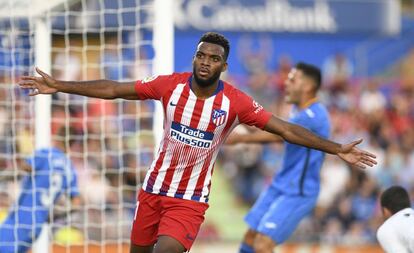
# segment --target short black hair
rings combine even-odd
[[[387,209],[393,214],[397,213],[398,212],[403,209],[411,207],[410,200],[408,193],[403,187],[399,186],[391,186],[391,187],[385,190],[381,195],[381,200],[380,198],[381,205],[382,207]]]
[[[318,90],[320,88],[322,81],[322,76],[321,72],[319,68],[313,65],[302,62],[300,62],[296,64],[295,68],[302,71],[306,76],[310,78],[314,81],[316,86],[316,90]]]
[[[198,43],[205,42],[214,44],[222,46],[224,49],[224,56],[225,60],[227,60],[230,50],[230,44],[228,40],[221,34],[214,32],[208,32],[204,34],[203,34]]]

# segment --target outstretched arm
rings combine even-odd
[[[338,155],[342,159],[350,164],[359,168],[364,168],[367,166],[371,167],[376,164],[375,160],[376,156],[368,152],[361,150],[355,147],[363,141],[361,140],[356,141],[346,144],[339,144],[320,137],[314,134],[310,131],[300,126],[282,120],[276,117],[272,116],[264,128],[267,132],[275,134],[280,136],[287,141],[296,144],[301,145],[326,152],[331,154]]]
[[[77,81],[63,81],[57,80],[42,71],[38,68],[36,68],[37,73],[39,73],[41,77],[29,76],[22,76],[19,86],[24,89],[30,89],[34,90],[28,95],[32,96],[40,94],[52,94],[58,92],[81,95],[91,97],[109,99],[121,98],[135,100],[139,98],[135,90],[135,82],[129,82],[123,83],[110,80]]]
[[[256,131],[251,133],[245,134],[240,134],[232,132],[227,139],[225,143],[225,144],[230,145],[241,143],[265,144],[267,143],[282,142],[283,138],[277,135],[264,131]]]

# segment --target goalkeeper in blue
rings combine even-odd
[[[54,143],[53,147],[39,149],[35,151],[33,156],[25,160],[18,163],[21,170],[26,171],[26,175],[22,178],[20,193],[17,203],[10,207],[9,213],[4,222],[0,226],[0,253],[19,253],[26,252],[30,249],[32,244],[40,234],[43,224],[49,221],[51,213],[55,203],[59,197],[65,194],[71,198],[72,207],[79,207],[81,201],[80,199],[75,170],[70,160],[65,153],[67,144],[65,143],[66,129],[62,128],[59,132],[59,136]],[[69,147],[74,142],[69,140]]]
[[[274,177],[272,183],[260,196],[245,218],[249,228],[245,235],[240,248],[240,253],[271,253],[276,246],[285,242],[295,230],[301,220],[313,211],[318,197],[320,185],[320,169],[324,161],[325,153],[314,149],[285,142],[285,147],[282,167]],[[330,133],[330,121],[327,109],[317,99],[317,92],[321,84],[321,73],[317,67],[304,63],[298,63],[290,72],[285,83],[285,101],[293,106],[290,116],[289,121],[303,127],[324,138],[328,138]],[[276,135],[272,135],[265,132],[260,131],[245,135],[231,135],[226,144],[243,143],[259,143],[280,142],[284,140]]]

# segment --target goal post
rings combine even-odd
[[[174,71],[174,47],[173,0],[0,0],[0,60],[0,68],[4,69],[5,78],[0,77],[0,84],[8,84],[2,88],[10,97],[0,96],[0,114],[3,107],[12,111],[0,124],[0,138],[6,139],[14,148],[0,151],[1,161],[5,160],[10,168],[6,170],[0,170],[0,174],[13,176],[11,181],[0,180],[0,185],[12,185],[19,189],[13,194],[8,195],[11,203],[16,201],[20,190],[19,169],[15,159],[32,154],[35,148],[50,147],[59,127],[75,127],[80,134],[69,137],[77,143],[68,153],[76,168],[80,191],[85,202],[80,212],[54,220],[55,210],[51,208],[51,222],[44,225],[43,233],[32,247],[32,253],[49,252],[51,244],[58,244],[70,251],[70,245],[82,244],[82,252],[89,252],[87,244],[100,248],[100,252],[123,252],[129,241],[129,233],[136,201],[136,193],[155,153],[162,134],[163,122],[163,111],[160,103],[117,100],[109,101],[64,94],[42,95],[30,98],[25,91],[19,89],[16,84],[21,75],[36,75],[35,66],[59,79],[73,80],[112,79],[119,81],[133,81],[151,75],[169,74]],[[2,124],[11,126],[11,132],[1,132]],[[12,53],[23,53],[25,60],[21,61]],[[0,188],[0,194],[9,194]],[[105,251],[108,244],[112,250]],[[7,61],[1,58],[13,58]]]
[[[157,75],[160,74],[168,74],[174,71],[174,19],[172,10],[173,8],[173,0],[154,0],[154,35],[153,42],[155,54],[153,68],[153,73]],[[161,103],[157,102],[156,101],[155,114],[154,120],[155,144],[156,142],[155,151],[156,152],[161,139],[161,135],[163,127],[163,123],[161,115],[163,115],[163,111]]]

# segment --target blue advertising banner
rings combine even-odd
[[[278,33],[282,32],[297,33],[326,33],[330,34],[343,33],[367,33],[387,35],[399,34],[401,18],[399,1],[389,0],[257,0],[253,1],[243,0],[175,0],[175,19],[177,31],[207,31],[250,32],[273,32]]]

